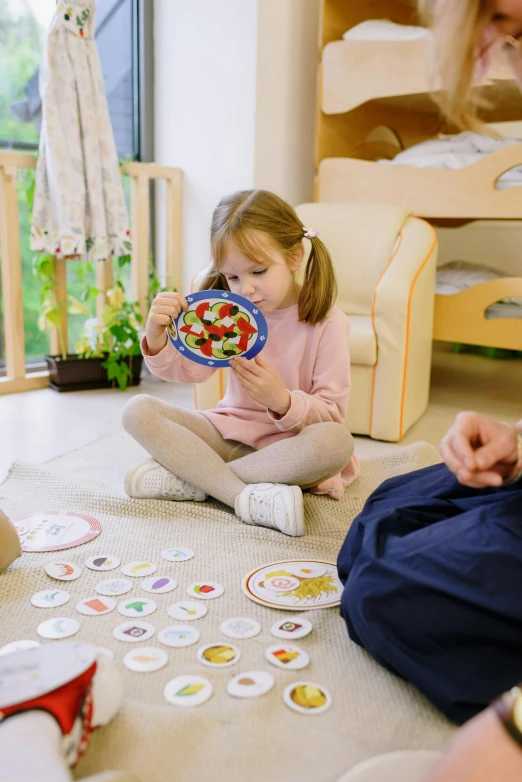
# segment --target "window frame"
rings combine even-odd
[[[132,44],[133,60],[132,64],[134,112],[133,121],[133,160],[148,162],[153,161],[153,142],[154,132],[153,119],[154,115],[153,106],[153,3],[142,0],[131,0],[132,18]],[[27,142],[0,138],[0,149],[24,151],[36,151],[40,148],[38,142]],[[120,0],[102,22],[102,27],[108,22],[124,0]]]

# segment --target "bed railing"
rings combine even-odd
[[[6,372],[0,379],[0,394],[30,390],[47,386],[48,371],[28,372],[26,368],[19,209],[18,204],[17,175],[20,169],[35,169],[37,159],[29,153],[0,150],[0,246],[3,323]],[[165,270],[167,279],[179,284],[181,277],[181,227],[182,173],[180,169],[148,163],[129,162],[123,166],[122,173],[131,178],[131,222],[133,242],[131,261],[131,297],[140,303],[141,314],[146,315],[148,286],[150,242],[150,180],[166,180],[165,212]],[[63,320],[61,332],[67,345],[67,299],[66,260],[54,258],[57,302],[63,303]],[[111,263],[101,262],[96,267],[96,286],[101,292],[97,302],[98,313],[103,312],[106,293],[113,285],[113,268]],[[51,333],[51,354],[59,353],[58,332],[55,328]]]

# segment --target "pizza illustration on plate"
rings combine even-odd
[[[180,313],[179,318],[168,327],[169,337],[174,345],[182,354],[198,363],[214,366],[225,365],[233,356],[243,356],[248,359],[253,358],[265,346],[267,335],[267,326],[264,316],[249,300],[228,291],[210,290],[196,293],[186,297],[189,304],[189,311]]]
[[[288,560],[256,568],[243,578],[242,591],[253,601],[266,606],[287,610],[308,610],[336,606],[340,604],[343,587],[338,577],[336,565],[330,562],[315,560]]]

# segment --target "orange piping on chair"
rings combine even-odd
[[[394,249],[391,256],[378,281],[373,294],[371,313],[371,318],[372,328],[376,342],[377,348],[377,359],[374,365],[372,379],[372,381],[370,415],[369,428],[369,436],[372,437],[373,419],[373,411],[375,388],[376,372],[378,361],[378,350],[379,350],[377,334],[375,324],[375,312],[377,292],[380,283],[389,267],[395,258],[402,244],[403,236],[403,232],[401,231],[396,242]]]
[[[223,375],[224,373],[222,368],[221,367],[218,371],[219,375],[219,400],[223,399],[224,393],[224,388]]]
[[[195,411],[199,409],[198,404],[198,398],[196,384],[193,384],[194,407]]]
[[[406,334],[405,357],[404,363],[403,378],[401,397],[400,420],[400,425],[399,440],[403,438],[404,416],[404,411],[407,371],[408,367],[409,353],[410,321],[412,296],[416,282],[420,274],[429,260],[434,250],[437,246],[438,239],[434,227],[427,223],[432,230],[434,239],[431,246],[422,264],[417,271],[410,286],[408,298]]]

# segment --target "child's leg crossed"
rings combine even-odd
[[[211,422],[200,413],[180,408],[148,395],[139,395],[131,399],[124,408],[122,416],[123,425],[127,432],[142,445],[149,454],[172,474],[191,484],[233,508],[237,497],[246,485],[231,470],[227,463],[234,450],[239,447],[241,452],[252,450],[245,446],[238,446],[237,442],[225,440]]]
[[[334,422],[325,422],[307,426],[296,435],[276,442],[260,450],[246,455],[230,463],[230,469],[245,485],[260,482],[275,482],[299,486],[304,489],[313,487],[341,472],[351,458],[354,448],[353,438],[345,426]]]
[[[130,400],[125,407],[122,418],[124,427],[147,451],[154,458],[128,471],[126,481],[127,492],[132,496],[171,499],[204,499],[204,495],[196,496],[193,491],[201,490],[232,507],[241,520],[249,524],[271,527],[292,536],[304,535],[304,516],[301,489],[297,486],[282,485],[276,476],[273,482],[247,486],[230,467],[236,461],[253,452],[251,448],[235,441],[224,439],[211,422],[200,413],[177,408],[151,396],[141,395]],[[162,489],[156,494],[156,484],[151,492],[141,493],[134,489],[141,479],[139,471],[150,469],[159,470],[155,475],[161,475]],[[180,479],[190,486],[183,489],[183,496],[172,497],[172,493],[177,487],[164,490],[168,482],[176,482]]]

